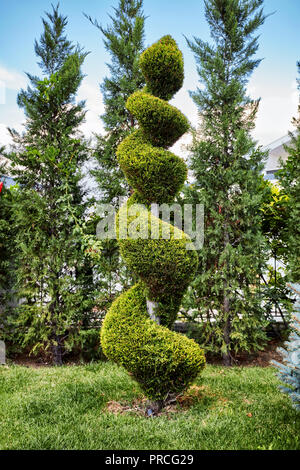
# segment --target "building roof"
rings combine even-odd
[[[269,150],[271,151],[286,144],[290,141],[290,136],[288,135],[286,135],[282,137],[263,147],[263,150]]]
[[[286,135],[274,141],[268,145],[263,148],[263,150],[268,150],[269,152],[268,158],[264,169],[264,173],[267,177],[267,179],[271,179],[276,179],[274,176],[277,170],[278,170],[282,167],[281,160],[286,161],[288,155],[284,147],[285,145],[289,143],[291,139],[289,135]],[[270,177],[268,178],[268,174]]]

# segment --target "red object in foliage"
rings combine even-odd
[[[3,188],[3,182],[1,182],[0,185],[0,194]]]

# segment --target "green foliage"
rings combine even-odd
[[[265,315],[271,322],[275,320],[271,315],[274,315],[274,310],[278,315],[279,313],[288,332],[291,315],[293,302],[290,290],[287,286],[287,276],[285,270],[275,264],[276,269],[270,265],[267,266],[267,272],[261,275],[262,281],[261,291],[263,296]]]
[[[178,394],[194,380],[204,366],[205,362],[204,354],[195,342],[164,327],[158,325],[149,318],[147,311],[144,287],[142,282],[120,296],[114,303],[109,313],[106,317],[101,332],[101,339],[104,352],[107,356],[127,369],[141,385],[147,396],[155,400],[161,400],[174,393]]]
[[[95,165],[91,173],[96,180],[99,191],[99,202],[112,204],[118,207],[119,203],[119,197],[129,195],[131,182],[127,182],[117,160],[116,153],[119,143],[135,129],[137,124],[136,120],[126,107],[126,101],[131,94],[145,86],[144,78],[139,67],[139,57],[144,48],[144,29],[146,17],[143,12],[143,0],[119,0],[117,7],[113,8],[114,14],[109,16],[111,24],[106,27],[101,26],[97,21],[88,16],[89,21],[100,31],[105,47],[111,59],[108,65],[109,74],[104,80],[100,87],[103,99],[105,111],[101,117],[106,135],[98,135],[95,149],[93,153]],[[114,298],[119,292],[120,288],[125,288],[132,283],[132,275],[126,267],[120,256],[118,245],[116,240],[103,241],[101,258],[98,262],[99,292],[98,301],[101,305],[101,311],[106,312]]]
[[[52,222],[55,213],[49,213],[48,200],[37,192],[23,188],[15,194],[13,211],[15,219],[13,226],[16,233],[15,241],[17,249],[16,253],[18,265],[16,273],[16,288],[18,292],[18,297],[23,299],[17,309],[18,315],[14,322],[14,326],[17,330],[15,339],[23,348],[30,347],[32,353],[46,352],[50,354],[58,347],[61,353],[70,350],[74,337],[82,326],[82,320],[88,326],[95,299],[90,260],[82,249],[81,233],[77,231],[75,223],[67,225],[62,215],[55,214],[55,226]],[[68,214],[67,201],[62,197],[58,208],[64,209],[64,214]],[[55,230],[53,235],[49,234],[50,229]],[[53,195],[52,191],[49,196]]]
[[[142,280],[115,300],[105,318],[101,333],[101,343],[106,356],[126,368],[141,385],[148,397],[162,403],[172,394],[182,393],[201,371],[206,363],[203,352],[195,342],[166,328],[171,327],[175,320],[184,293],[197,267],[197,255],[195,250],[187,250],[187,244],[191,242],[188,236],[178,229],[154,216],[149,209],[150,202],[171,202],[182,186],[186,177],[187,170],[183,161],[163,148],[167,146],[186,131],[188,126],[185,118],[164,100],[150,96],[146,90],[136,93],[128,99],[127,104],[130,110],[140,123],[141,129],[127,137],[119,146],[117,152],[120,165],[129,181],[137,190],[120,210],[117,216],[117,233],[122,255],[130,269]],[[147,83],[147,89],[162,86],[167,96],[172,96],[182,84],[175,73],[172,79],[158,86],[157,80],[163,81],[164,77],[170,76],[168,67],[173,64],[176,69],[180,63],[181,54],[173,38],[167,37],[146,50],[141,59]],[[160,319],[160,325],[148,317],[146,299],[157,302],[155,313]],[[158,64],[159,73],[153,77],[146,74],[148,60],[152,64]],[[153,147],[154,143],[160,143],[160,147]],[[136,233],[130,232],[133,227],[137,229]],[[160,130],[162,122],[166,129]]]
[[[59,3],[56,7],[52,6],[52,12],[46,12],[46,18],[42,18],[42,21],[44,30],[39,42],[36,39],[34,46],[35,52],[40,61],[38,64],[44,74],[52,74],[60,70],[63,66],[66,60],[73,51],[74,47],[64,34],[66,28],[68,23],[67,17],[62,16],[59,12]]]
[[[261,61],[253,57],[258,48],[256,29],[264,23],[265,17],[262,8],[263,0],[223,0],[206,0],[205,5],[205,14],[209,25],[213,44],[207,43],[198,38],[186,41],[195,55],[201,88],[191,94],[201,117],[199,133],[194,132],[194,139],[190,149],[190,161],[196,182],[185,191],[185,202],[202,203],[205,209],[204,232],[204,247],[199,253],[199,266],[196,279],[192,284],[185,301],[184,309],[186,316],[197,315],[205,325],[205,349],[221,354],[225,364],[231,365],[231,351],[259,349],[265,338],[264,327],[265,323],[259,277],[264,268],[266,248],[261,226],[261,207],[263,195],[260,176],[266,154],[257,147],[251,136],[259,101],[252,100],[246,93],[246,85],[250,75]]]
[[[105,109],[105,113],[101,116],[105,131],[105,136],[98,136],[96,149],[94,155],[96,162],[96,169],[91,172],[96,179],[101,195],[101,202],[118,204],[118,197],[129,193],[129,188],[124,176],[118,165],[116,157],[116,149],[119,144],[136,126],[137,122],[133,116],[126,107],[126,102],[129,96],[137,90],[142,89],[145,84],[144,79],[139,67],[139,57],[144,47],[144,31],[145,17],[142,9],[143,5],[143,0],[119,0],[119,4],[114,10],[114,15],[110,16],[111,24],[105,28],[90,17],[88,18],[100,31],[104,38],[105,47],[111,57],[111,61],[108,65],[110,75],[105,78],[101,86]]]
[[[117,219],[117,232],[121,253],[129,268],[141,278],[147,287],[147,298],[157,301],[159,305],[157,314],[160,318],[161,324],[171,328],[177,316],[183,293],[190,282],[191,272],[195,272],[198,262],[198,257],[196,251],[187,249],[187,244],[191,243],[190,238],[179,229],[155,217],[151,217],[149,212],[142,205],[138,213],[130,214],[130,206],[136,200],[133,196],[131,201],[120,209]],[[141,238],[133,238],[130,233],[130,224],[137,224]],[[157,233],[157,239],[151,239],[152,233]]]
[[[188,130],[189,126],[188,122],[184,115],[176,108],[172,106],[165,106],[165,101],[142,91],[137,91],[128,98],[126,105],[130,112],[135,116],[139,123],[140,128],[142,129],[146,139],[154,146],[167,148],[171,146]]]
[[[295,135],[290,134],[291,142],[286,148],[288,153],[288,157],[286,161],[283,165],[283,169],[277,173],[278,175],[280,183],[283,188],[283,193],[287,195],[288,199],[287,210],[288,215],[286,236],[287,240],[287,249],[288,267],[290,279],[295,282],[300,282],[300,231],[299,227],[300,209],[300,161],[299,157],[300,149],[300,104],[298,110],[298,118],[293,118],[293,124],[295,125],[296,129]],[[298,77],[298,88],[300,91],[300,80]],[[300,62],[298,62],[298,70],[300,74]]]
[[[287,250],[286,245],[288,210],[289,201],[288,196],[284,193],[283,189],[273,184],[269,181],[263,180],[262,184],[263,184],[265,190],[261,208],[262,214],[262,230],[268,241],[269,247],[272,255],[282,259],[284,262],[286,259],[286,254]]]
[[[80,356],[80,358],[87,361],[100,360],[104,360],[105,358],[101,349],[99,333],[99,329],[95,328],[91,328],[89,329],[79,329],[78,333],[74,339],[74,343],[72,346],[72,352]]]
[[[151,46],[142,53],[140,59],[140,66],[146,81],[147,87],[149,93],[164,100],[169,101],[173,96],[182,86],[184,78],[184,66],[182,54],[173,38],[169,35],[167,35]]]
[[[14,341],[16,332],[15,331],[11,324],[13,311],[15,304],[14,294],[15,272],[16,268],[14,255],[15,247],[15,235],[13,227],[13,216],[12,212],[13,196],[13,191],[3,186],[0,196],[0,339],[6,342],[7,351],[8,355],[12,347],[8,347],[8,343]],[[3,175],[4,168],[2,167],[0,170],[2,174],[0,174],[0,182]]]
[[[28,74],[31,83],[27,90],[21,90],[18,96],[18,103],[24,110],[26,117],[26,131],[21,135],[11,129],[15,145],[14,150],[7,156],[10,161],[12,175],[19,184],[12,205],[13,230],[15,234],[16,289],[20,303],[17,309],[18,316],[15,322],[17,331],[16,339],[24,348],[28,346],[33,353],[46,352],[52,355],[54,363],[61,364],[63,355],[69,350],[80,328],[88,328],[95,299],[95,288],[93,274],[94,259],[88,255],[99,249],[99,242],[92,238],[86,211],[90,202],[83,202],[84,194],[79,183],[82,177],[81,168],[89,156],[87,145],[77,130],[85,116],[84,103],[74,101],[83,77],[81,66],[86,55],[79,47],[75,48],[64,36],[67,19],[59,13],[59,7],[52,6],[52,13],[46,14],[49,21],[43,20],[44,31],[35,48],[43,74],[42,79]]]
[[[0,291],[2,296],[4,288],[5,289],[11,285],[11,280],[9,280],[12,273],[12,258],[13,240],[11,210],[12,197],[10,191],[4,187],[3,188],[0,194]],[[0,303],[3,305],[3,302]]]
[[[55,146],[62,138],[71,137],[74,129],[82,123],[85,117],[84,102],[75,103],[75,97],[83,78],[81,67],[87,54],[82,51],[79,47],[75,48],[66,38],[63,34],[67,24],[67,17],[62,16],[59,12],[59,4],[56,7],[52,6],[52,13],[45,13],[49,21],[43,20],[44,30],[39,42],[35,41],[35,52],[40,61],[39,65],[45,75],[42,79],[27,73],[31,85],[25,90],[21,90],[17,99],[18,105],[24,110],[26,118],[26,138],[12,129],[10,131],[16,143],[32,145],[36,148],[40,146],[51,145]],[[32,159],[31,163],[32,169],[39,164]],[[22,157],[20,156],[16,164],[22,164]]]
[[[262,231],[267,241],[269,256],[273,258],[274,262],[274,266],[267,266],[267,273],[261,273],[261,278],[263,282],[262,290],[264,297],[264,306],[266,314],[271,320],[271,311],[279,311],[283,317],[283,310],[285,316],[284,321],[286,327],[289,320],[289,313],[291,309],[291,305],[290,292],[286,285],[287,278],[286,271],[277,266],[279,261],[286,264],[288,255],[287,242],[287,234],[288,210],[289,200],[283,189],[262,178],[262,184],[263,196],[261,208],[262,218]]]
[[[180,190],[187,176],[187,169],[183,160],[169,151],[165,150],[160,147],[153,147],[147,140],[141,131],[137,130],[125,139],[119,146],[117,152],[118,159],[120,166],[124,172],[130,185],[135,188],[141,199],[150,203],[155,202],[160,203],[167,202],[171,202]]]

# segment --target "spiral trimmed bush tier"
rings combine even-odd
[[[197,252],[186,248],[187,243],[191,243],[190,237],[174,226],[162,221],[151,212],[151,204],[171,203],[182,187],[187,177],[187,168],[183,160],[166,149],[174,144],[188,129],[189,125],[185,116],[177,109],[167,102],[181,88],[184,76],[182,54],[174,40],[169,36],[165,36],[142,53],[140,60],[140,66],[146,80],[146,87],[130,96],[126,105],[128,110],[139,121],[139,128],[122,141],[117,150],[118,161],[130,185],[135,191],[117,215],[117,233],[121,254],[132,271],[139,276],[140,280],[135,286],[120,295],[113,303],[104,320],[101,332],[101,342],[105,356],[126,368],[140,384],[149,399],[162,402],[172,395],[181,393],[196,377],[205,365],[204,353],[194,341],[180,334],[170,330],[176,318],[183,295],[196,271],[198,261]],[[126,217],[130,223],[138,220],[140,233],[148,233],[149,237],[132,237],[129,232],[123,233],[123,223]],[[155,316],[160,319],[159,324],[150,318],[147,308],[147,299],[156,305]],[[130,211],[132,204],[142,204],[138,216]],[[155,240],[151,238],[151,230],[158,234]],[[170,231],[170,238],[165,240],[164,234]]]

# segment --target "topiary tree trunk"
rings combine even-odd
[[[187,168],[183,160],[166,149],[174,144],[189,128],[188,121],[179,110],[167,103],[182,86],[184,76],[182,54],[174,40],[169,36],[165,36],[141,54],[140,65],[146,81],[146,87],[130,96],[126,105],[128,110],[139,122],[139,128],[123,140],[117,151],[118,160],[129,184],[135,191],[117,215],[117,232],[121,253],[130,269],[139,276],[140,280],[136,285],[121,295],[112,305],[105,318],[101,333],[101,341],[104,353],[110,359],[125,367],[139,383],[156,409],[161,408],[169,397],[183,392],[202,370],[205,363],[204,353],[194,341],[169,329],[174,324],[183,295],[197,268],[198,258],[196,251],[187,249],[187,244],[191,245],[191,240],[185,233],[160,219],[153,211],[154,204],[171,203],[182,187],[187,176]],[[130,226],[138,221],[140,236],[131,236]],[[151,319],[147,311],[147,303],[152,305],[157,322]],[[164,239],[164,234],[170,231],[170,239]],[[153,233],[159,234],[156,238],[150,238]]]

